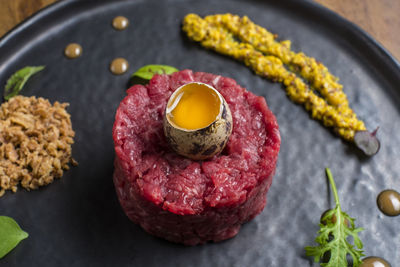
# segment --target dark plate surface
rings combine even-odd
[[[379,192],[390,187],[399,191],[400,123],[400,69],[398,64],[376,43],[356,27],[328,10],[308,1],[287,1],[205,0],[153,0],[149,1],[63,1],[46,9],[25,22],[0,41],[0,83],[2,87],[13,72],[27,65],[46,65],[46,69],[31,79],[22,93],[70,103],[69,109],[76,134],[73,154],[80,165],[66,172],[63,178],[44,188],[30,192],[20,189],[16,194],[8,193],[0,199],[0,214],[13,217],[31,235],[0,262],[2,266],[313,266],[312,259],[305,257],[304,246],[314,245],[320,214],[332,206],[323,169],[330,166],[336,180],[343,209],[356,219],[356,225],[366,228],[360,235],[364,243],[365,254],[384,257],[395,266],[400,260],[399,246],[400,217],[387,217],[381,214],[376,205],[376,198]],[[268,196],[268,203],[262,214],[244,226],[235,238],[221,243],[192,247],[185,247],[154,238],[129,221],[120,208],[112,181],[114,151],[111,133],[116,108],[124,96],[130,74],[145,64],[167,64],[182,69],[186,68],[219,74],[233,78],[241,85],[266,98],[270,108],[276,114],[280,127],[282,143],[276,174]],[[380,125],[379,135],[382,145],[380,152],[371,159],[364,158],[352,145],[343,142],[320,124],[312,120],[303,108],[289,101],[281,85],[272,83],[255,75],[242,64],[204,49],[188,40],[180,30],[181,19],[190,11],[202,15],[229,12],[248,16],[257,23],[278,34],[280,39],[291,39],[294,51],[303,51],[323,62],[343,83],[351,105],[370,130]],[[115,76],[109,72],[108,65],[114,57],[125,57],[131,63],[127,75]],[[63,49],[69,42],[79,42],[83,48],[83,57],[69,61],[63,55]],[[112,29],[111,20],[118,15],[125,15],[131,23],[126,31],[119,32]]]

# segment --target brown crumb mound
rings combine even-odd
[[[8,190],[17,191],[18,184],[29,190],[44,186],[52,182],[56,178],[60,178],[63,174],[63,170],[69,170],[69,162],[76,166],[77,162],[71,158],[71,145],[74,143],[73,138],[75,134],[72,128],[70,116],[65,108],[70,104],[55,102],[53,106],[47,99],[33,97],[16,96],[1,105],[0,110],[0,198]]]

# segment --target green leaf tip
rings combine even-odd
[[[4,216],[0,216],[0,259],[2,258],[18,245],[19,242],[25,239],[29,236],[27,232],[23,231],[15,220],[10,217]]]
[[[32,76],[45,68],[45,66],[27,66],[23,68],[14,73],[7,81],[6,86],[4,92],[4,99],[7,101],[11,98],[17,95],[22,89],[25,84],[29,79]]]
[[[357,234],[364,229],[362,228],[356,228],[354,223],[355,219],[350,217],[349,215],[341,210],[337,189],[331,172],[329,168],[326,168],[325,170],[335,198],[336,205],[334,209],[330,210],[323,216],[322,221],[327,223],[320,223],[320,229],[315,240],[319,245],[313,247],[309,246],[305,247],[306,255],[314,257],[314,262],[321,262],[321,266],[328,267],[337,267],[348,266],[347,255],[351,255],[353,262],[353,267],[359,267],[362,263],[361,257],[364,256],[362,249],[363,245]],[[353,238],[354,246],[347,241],[348,236],[352,236]]]
[[[146,65],[140,68],[134,73],[133,72],[132,77],[138,77],[146,80],[150,80],[155,74],[170,74],[179,71],[179,70],[174,67],[166,65],[156,65],[150,64],[152,65]]]

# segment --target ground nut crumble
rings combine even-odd
[[[28,190],[35,189],[50,183],[56,178],[60,178],[63,174],[63,170],[69,170],[69,163],[76,166],[77,162],[71,156],[71,145],[74,143],[73,138],[75,134],[72,128],[70,116],[66,110],[68,103],[60,103],[56,101],[53,106],[47,99],[41,98],[20,96],[16,96],[1,105],[0,110],[0,198],[8,190],[16,192],[19,184]]]

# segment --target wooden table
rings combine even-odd
[[[358,25],[370,34],[388,49],[388,51],[400,61],[400,0],[314,0],[317,2],[329,8]],[[56,1],[57,0],[0,0],[0,36],[2,36],[8,31],[24,19],[28,17],[40,9]]]

